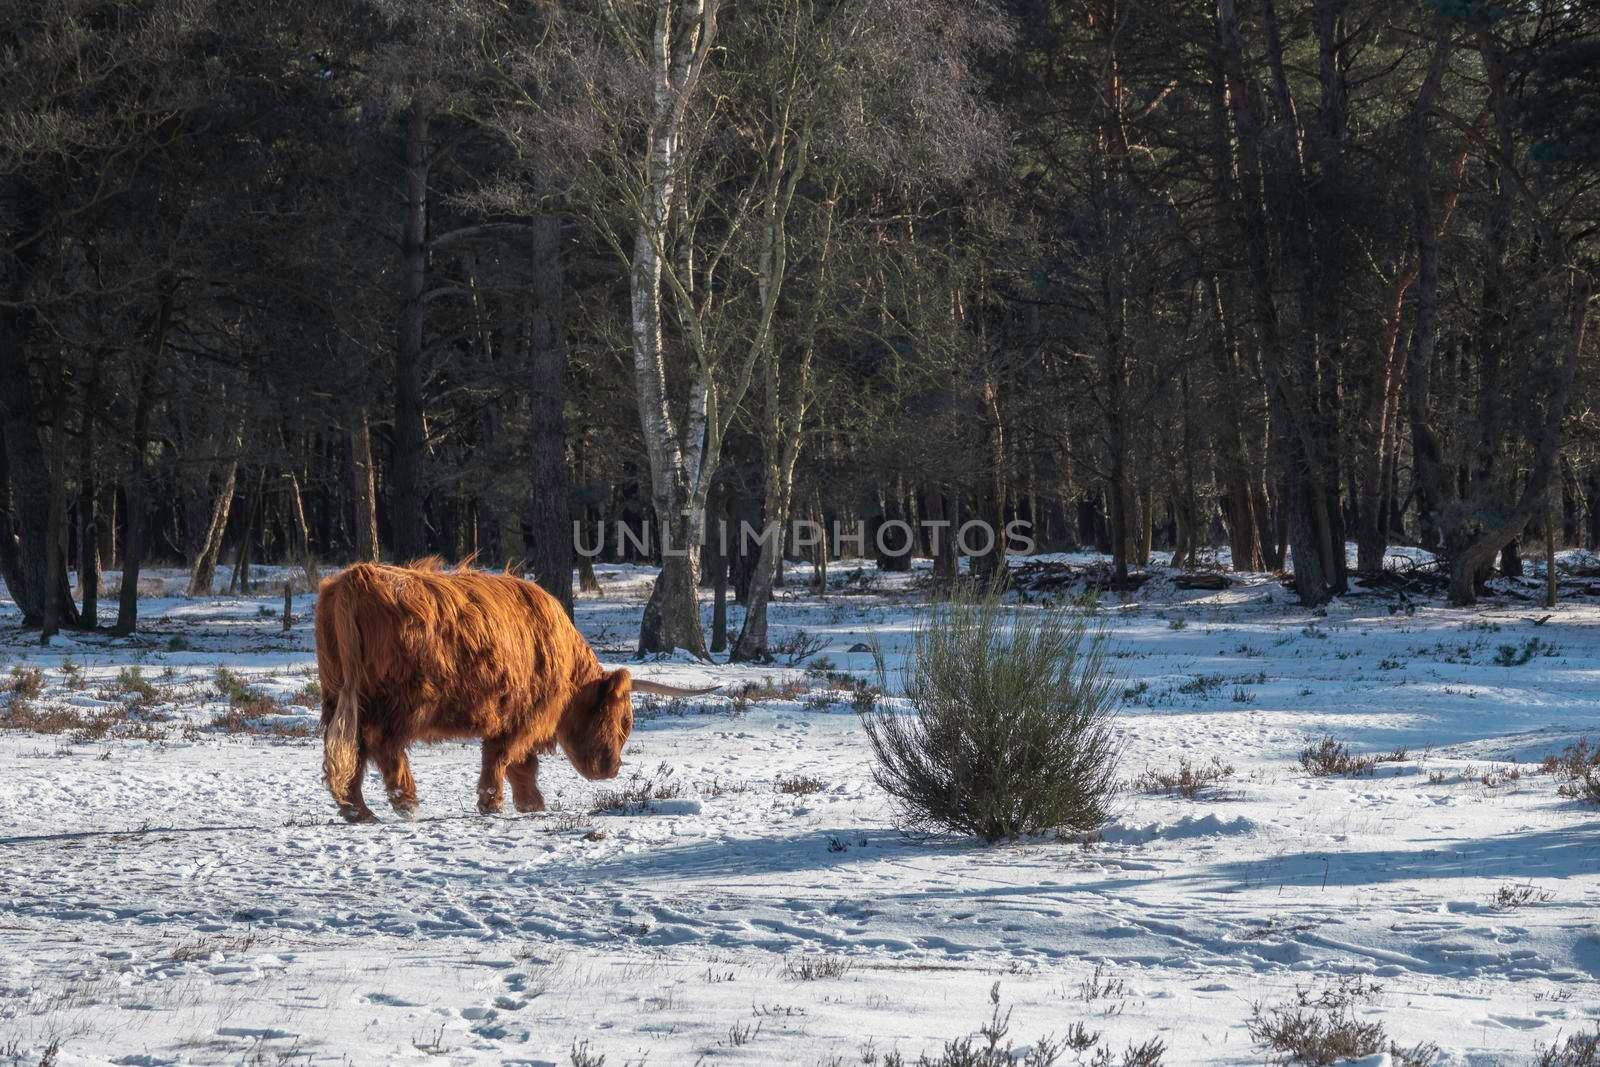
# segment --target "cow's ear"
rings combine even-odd
[[[632,684],[630,671],[626,668],[619,668],[607,675],[605,680],[604,691],[606,698],[612,698],[631,695]]]

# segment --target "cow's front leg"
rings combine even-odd
[[[373,759],[384,779],[389,800],[396,813],[407,819],[413,818],[417,804],[415,782],[404,747],[385,740],[385,742],[372,748]]]
[[[538,754],[533,752],[520,761],[509,765],[507,774],[510,780],[514,805],[519,812],[532,813],[545,810],[545,801],[537,783],[538,763]]]
[[[484,739],[482,747],[482,761],[478,791],[478,809],[485,814],[498,813],[503,807],[503,781],[509,762],[507,747],[504,741],[497,739]]]

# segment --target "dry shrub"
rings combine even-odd
[[[1147,770],[1134,781],[1134,788],[1144,793],[1175,795],[1194,800],[1203,792],[1214,789],[1222,782],[1235,773],[1232,765],[1226,764],[1218,757],[1213,756],[1209,765],[1194,766],[1186,759],[1181,760],[1177,769],[1162,772]]]
[[[298,718],[288,722],[282,721],[284,709],[269,696],[255,694],[245,702],[231,704],[228,710],[214,716],[211,722],[212,728],[231,735],[245,734],[284,738],[300,738],[312,736],[316,731],[312,721]]]
[[[1051,1067],[1062,1062],[1086,1063],[1091,1067],[1161,1067],[1166,1049],[1164,1041],[1151,1039],[1141,1044],[1130,1043],[1119,1057],[1108,1044],[1100,1044],[1101,1032],[1088,1030],[1079,1021],[1060,1039],[1045,1035],[1023,1050],[1017,1050],[1009,1037],[1011,1026],[1011,1009],[1001,1009],[999,985],[996,981],[990,991],[991,1017],[972,1035],[946,1042],[937,1057],[924,1052],[914,1063],[914,1067]],[[880,1055],[869,1044],[862,1052],[860,1062],[867,1067],[905,1067],[905,1061],[897,1051]],[[1086,1061],[1081,1057],[1091,1048],[1094,1054]],[[1062,1061],[1067,1052],[1073,1053],[1073,1060]]]
[[[824,781],[817,777],[804,775],[778,779],[776,784],[777,790],[781,793],[797,795],[805,795],[820,791],[825,785]]]
[[[1538,1067],[1600,1067],[1600,1023],[1593,1032],[1570,1035],[1561,1043],[1552,1045],[1547,1048],[1541,1045],[1536,1048]]]
[[[875,710],[882,695],[882,691],[877,687],[864,683],[857,682],[851,689],[851,706],[859,715],[867,715]]]
[[[1403,762],[1409,757],[1405,749],[1396,749],[1386,754],[1378,753],[1357,755],[1351,752],[1346,745],[1330,736],[1325,736],[1315,744],[1302,750],[1299,759],[1301,766],[1314,777],[1339,776],[1371,776],[1379,763]]]
[[[25,701],[36,699],[42,694],[44,686],[44,672],[38,668],[12,667],[8,681],[2,690],[13,695],[14,699]]]
[[[1558,794],[1568,798],[1585,800],[1591,803],[1600,804],[1600,768],[1591,767],[1582,777],[1558,787]]]
[[[239,675],[225,667],[221,667],[216,671],[215,682],[219,696],[223,697],[232,705],[245,705],[258,698],[259,694]]]
[[[161,694],[155,685],[145,678],[140,667],[131,665],[120,670],[114,683],[101,696],[108,698],[122,699],[134,708],[144,708],[155,703]]]
[[[1562,796],[1600,804],[1600,747],[1591,746],[1587,739],[1582,739],[1565,747],[1560,754],[1547,755],[1541,765],[1543,771],[1563,779],[1557,791]]]
[[[810,981],[841,978],[850,970],[851,963],[842,957],[832,956],[803,956],[786,958],[783,973],[784,977],[799,981]]]
[[[1564,778],[1573,779],[1584,777],[1590,770],[1600,765],[1600,747],[1591,746],[1589,739],[1581,739],[1576,742],[1568,745],[1558,754],[1546,755],[1541,764],[1541,772]]]
[[[127,721],[126,711],[113,709],[99,714],[82,716],[81,723],[72,733],[72,739],[79,743],[104,740],[114,727]]]
[[[108,736],[114,728],[128,722],[128,708],[110,708],[95,712],[69,706],[40,706],[20,698],[14,698],[9,710],[9,715],[0,720],[0,727],[43,734],[70,735],[71,742],[78,743],[102,740]]]
[[[770,652],[775,656],[781,656],[789,666],[797,666],[820,651],[827,645],[827,638],[821,635],[813,636],[803,629],[795,629],[771,645]]]
[[[50,707],[40,708],[30,702],[18,698],[12,700],[8,716],[0,722],[5,728],[51,734],[61,734],[82,730],[89,726],[89,721],[79,709],[68,707]]]
[[[759,703],[771,700],[796,700],[815,689],[816,682],[807,678],[797,678],[778,681],[768,677],[757,683],[747,683],[733,690],[732,698],[741,711],[753,703]]]
[[[672,769],[665,764],[661,764],[653,775],[646,775],[636,770],[630,776],[626,783],[619,787],[602,790],[596,793],[592,809],[594,813],[610,813],[651,810],[652,802],[680,798],[686,793],[684,783],[671,779]]]
[[[1294,1003],[1270,1007],[1254,1004],[1247,1029],[1259,1048],[1276,1055],[1276,1062],[1288,1064],[1326,1065],[1387,1052],[1397,1067],[1430,1067],[1439,1054],[1438,1047],[1427,1042],[1407,1049],[1390,1040],[1382,1023],[1357,1020],[1353,1010],[1356,1003],[1376,997],[1382,987],[1356,976],[1341,978],[1334,987],[1313,995],[1308,989],[1298,989]]]
[[[918,628],[902,684],[914,713],[879,712],[862,716],[864,727],[878,761],[874,779],[897,801],[904,823],[915,830],[946,830],[974,834],[990,842],[1053,829],[1090,830],[1105,822],[1114,790],[1117,753],[1111,726],[1117,703],[1102,636],[1089,634],[1085,616],[1060,606],[1007,610],[997,597],[961,593],[933,607]]]
[[[1490,899],[1490,905],[1500,910],[1513,910],[1530,903],[1546,903],[1554,899],[1555,894],[1549,890],[1538,889],[1529,883],[1519,885],[1507,883],[1500,886]]]

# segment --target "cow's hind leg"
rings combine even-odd
[[[513,801],[517,811],[526,813],[539,812],[545,810],[545,801],[537,783],[538,763],[538,753],[531,753],[518,762],[511,764],[507,772],[511,785]]]
[[[384,779],[388,798],[392,807],[397,814],[408,819],[413,818],[417,804],[415,783],[404,746],[388,738],[372,747],[372,757]]]
[[[478,792],[478,809],[485,814],[497,813],[503,808],[503,781],[511,759],[506,742],[502,739],[485,739],[482,743],[482,760]]]
[[[361,738],[358,742],[357,752],[353,768],[339,780],[328,780],[329,788],[341,814],[348,822],[357,823],[376,822],[377,818],[364,801],[362,785],[369,754],[365,740]]]

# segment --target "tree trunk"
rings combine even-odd
[[[1155,501],[1153,491],[1147,486],[1143,486],[1136,492],[1139,509],[1139,522],[1137,547],[1138,551],[1137,558],[1140,566],[1149,566],[1153,544]]]
[[[594,556],[587,552],[577,554],[577,564],[579,589],[582,593],[599,595],[602,590],[595,573],[593,564]],[[595,525],[595,509],[586,503],[583,508],[586,527]],[[599,527],[596,537],[595,547],[602,548],[605,534],[603,518],[599,523]]]
[[[163,299],[162,322],[157,333],[163,340],[155,346],[150,361],[142,371],[136,393],[135,406],[128,446],[130,451],[123,487],[125,524],[118,616],[114,631],[118,635],[131,634],[138,626],[138,582],[146,541],[145,499],[149,476],[146,445],[154,400],[157,360],[164,345],[166,322],[170,317],[170,297]]]
[[[1408,171],[1415,240],[1418,244],[1418,277],[1412,343],[1407,353],[1408,411],[1414,452],[1413,475],[1424,547],[1441,547],[1443,503],[1447,492],[1442,445],[1434,428],[1430,406],[1435,346],[1438,332],[1439,242],[1431,186],[1432,167],[1428,144],[1428,116],[1439,91],[1450,49],[1450,34],[1440,18],[1430,65],[1409,116],[1409,143]],[[1458,546],[1444,544],[1445,553],[1452,553]],[[1497,545],[1488,559],[1500,550]]]
[[[813,548],[813,583],[819,598],[826,598],[828,589],[828,566],[830,555],[830,536],[826,522],[826,517],[815,495],[812,502],[812,518],[825,533]]]
[[[78,570],[81,601],[80,624],[87,629],[97,629],[100,576],[100,556],[98,539],[97,488],[95,473],[96,428],[99,415],[101,360],[96,356],[85,396],[79,454],[78,543]]]
[[[699,614],[695,560],[696,536],[691,533],[691,516],[677,514],[665,516],[659,525],[663,542],[663,557],[661,570],[645,608],[641,622],[639,650],[641,654],[682,648],[701,659],[708,659]]]
[[[544,214],[533,219],[529,371],[531,497],[527,503],[525,524],[532,536],[525,548],[534,580],[559,601],[570,616],[573,605],[573,562],[574,556],[570,480],[566,458],[565,381],[568,360],[563,307],[564,286],[560,238],[561,218]]]
[[[1543,512],[1559,475],[1564,422],[1581,357],[1589,307],[1593,294],[1593,279],[1587,271],[1575,266],[1569,273],[1568,319],[1563,349],[1549,371],[1550,389],[1538,438],[1523,491],[1516,502],[1497,516],[1498,523],[1480,533],[1473,541],[1451,557],[1450,602],[1460,606],[1475,604],[1479,571],[1491,564],[1503,547],[1517,537],[1530,520]],[[1573,263],[1570,254],[1557,258],[1557,262]],[[1542,234],[1548,243],[1554,246],[1554,234]]]
[[[215,496],[206,530],[191,570],[188,595],[192,597],[210,595],[213,591],[215,569],[219,558],[236,488],[238,457],[236,452],[223,466],[221,483]],[[243,446],[236,430],[225,443],[234,450]]]
[[[1552,501],[1547,513],[1545,545],[1546,583],[1546,596],[1545,607],[1556,608],[1558,595],[1558,582],[1556,568],[1557,508]]]
[[[0,579],[4,580],[15,601],[17,592],[24,587],[23,573],[18,540],[13,530],[13,515],[15,510],[9,474],[9,467],[3,434],[0,434]]]
[[[380,549],[376,505],[376,481],[368,414],[364,406],[354,409],[349,432],[351,460],[350,472],[354,507],[354,548],[356,562],[376,562],[380,557]]]
[[[97,511],[98,525],[99,555],[101,566],[107,568],[114,568],[118,565],[117,540],[118,512],[118,487],[115,480],[110,479],[100,487],[100,499]]]
[[[292,470],[285,474],[287,484],[285,488],[289,507],[289,516],[293,541],[292,549],[297,557],[306,580],[308,592],[315,593],[319,586],[320,579],[317,565],[312,548],[309,526],[306,517],[299,479]]]
[[[49,537],[50,461],[41,438],[36,411],[35,391],[26,360],[24,341],[31,315],[12,309],[0,308],[0,433],[4,441],[11,492],[12,508],[4,535],[9,538],[14,523],[17,533],[13,562],[6,573],[10,595],[22,613],[24,627],[41,626],[45,617],[50,561]]]
[[[1587,533],[1585,547],[1591,550],[1600,550],[1600,468],[1591,468],[1586,474],[1584,483],[1586,487],[1587,505]]]
[[[424,507],[423,468],[426,446],[423,392],[424,382],[423,352],[428,270],[428,187],[431,158],[429,138],[430,107],[420,96],[412,102],[406,128],[405,211],[400,243],[401,265],[401,308],[395,359],[393,453],[391,470],[389,519],[397,558],[403,562],[424,556],[428,551]]]
[[[981,395],[983,436],[986,463],[974,495],[974,503],[979,513],[978,517],[988,530],[982,535],[987,551],[969,543],[969,573],[975,577],[981,577],[995,588],[1004,588],[1008,582],[1007,545],[1004,530],[1008,495],[1006,427],[1001,412],[999,387],[990,374],[983,384]]]
[[[664,541],[662,568],[642,617],[638,655],[683,649],[700,658],[708,658],[699,617],[695,568],[697,546],[702,535],[705,497],[716,462],[717,444],[712,412],[719,400],[703,365],[692,372],[688,392],[688,415],[681,439],[671,413],[663,332],[663,257],[671,246],[671,216],[682,164],[677,151],[690,100],[714,39],[718,0],[656,0],[656,20],[650,43],[653,104],[640,199],[641,210],[630,267],[631,338],[637,401],[650,470],[652,499]]]
[[[923,550],[933,563],[933,573],[937,577],[940,556],[945,542],[953,535],[944,512],[942,494],[924,482],[919,489],[919,501],[920,521],[918,533],[922,540]]]
[[[250,582],[251,552],[256,534],[263,530],[263,522],[265,497],[263,473],[253,498],[247,493],[244,515],[245,519],[242,527],[240,541],[229,589],[241,595],[249,595],[251,591]]]
[[[720,530],[713,543],[710,568],[713,585],[713,603],[711,653],[726,652],[728,637],[727,604],[728,580],[728,560],[722,549],[722,534]]]
[[[1111,389],[1114,398],[1106,414],[1109,458],[1109,476],[1106,486],[1106,495],[1109,505],[1109,530],[1113,570],[1117,589],[1126,588],[1130,565],[1129,546],[1131,539],[1127,504],[1129,496],[1125,463],[1125,437],[1118,408],[1120,391],[1119,384]]]
[[[1269,139],[1255,105],[1255,95],[1244,74],[1243,49],[1233,0],[1217,0],[1218,37],[1237,133],[1246,258],[1263,366],[1269,385],[1272,420],[1279,432],[1277,468],[1288,490],[1285,507],[1296,589],[1303,605],[1323,604],[1338,589],[1339,566],[1330,556],[1330,511],[1325,496],[1325,465],[1317,440],[1316,370],[1308,341],[1290,346],[1282,334],[1275,298],[1266,196],[1264,154]],[[1281,72],[1275,24],[1269,5],[1265,8],[1269,59],[1273,60],[1280,121],[1292,126],[1293,110]],[[1275,130],[1272,143],[1281,151],[1298,142],[1294,129]]]
[[[776,350],[769,351],[764,362],[766,411],[763,453],[765,458],[763,520],[777,525],[779,536],[763,539],[750,583],[743,626],[730,658],[736,662],[769,662],[767,614],[773,589],[783,564],[783,544],[791,507],[795,471],[803,440],[802,433],[809,399],[812,352],[808,347],[799,356],[795,379],[784,392]]]
[[[1359,498],[1357,533],[1357,571],[1364,574],[1376,574],[1382,571],[1388,543],[1387,514],[1384,501],[1389,464],[1388,445],[1392,437],[1392,428],[1389,424],[1391,383],[1394,375],[1405,295],[1415,277],[1415,269],[1408,263],[1399,271],[1390,288],[1388,305],[1373,364],[1362,384],[1358,427],[1369,447],[1359,450],[1355,468]]]
[[[72,601],[67,589],[65,549],[66,533],[66,484],[65,383],[58,380],[56,384],[49,452],[49,483],[46,506],[46,596],[40,636],[41,643],[48,643],[50,637],[58,632],[66,616],[71,613]]]
[[[1225,490],[1224,504],[1232,571],[1255,572],[1264,569],[1261,532],[1249,478],[1260,468],[1252,466],[1246,441],[1247,407],[1236,326],[1237,297],[1232,275],[1218,272],[1207,279],[1213,324],[1213,359],[1217,366],[1221,384],[1222,419],[1218,437],[1219,474]],[[1225,76],[1219,69],[1212,78],[1210,96],[1213,138],[1216,148],[1215,186],[1219,203],[1227,204],[1235,199],[1230,130],[1228,125]]]
[[[44,618],[48,564],[45,507],[49,486],[48,462],[40,437],[34,391],[26,356],[36,314],[28,299],[45,254],[44,242],[36,236],[44,230],[47,199],[34,183],[18,176],[0,176],[0,209],[4,213],[6,245],[12,245],[15,235],[31,235],[26,242],[0,250],[0,339],[0,450],[6,457],[0,471],[8,476],[9,486],[0,483],[0,503],[10,502],[0,516],[1,560],[9,593],[23,615],[23,626],[39,626]]]
[[[1173,569],[1185,569],[1196,554],[1201,540],[1198,505],[1195,484],[1197,477],[1195,455],[1198,450],[1192,415],[1192,395],[1188,369],[1184,366],[1179,376],[1181,406],[1180,411],[1182,439],[1182,484],[1173,492],[1173,507],[1176,530],[1170,564]]]

